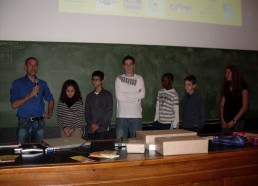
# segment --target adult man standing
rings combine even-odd
[[[24,69],[26,72],[26,76],[14,80],[10,92],[10,100],[12,108],[14,109],[18,108],[17,114],[18,122],[17,139],[19,143],[36,142],[41,142],[43,138],[44,134],[45,124],[45,119],[50,119],[54,108],[54,100],[46,82],[40,79],[38,79],[36,75],[38,70],[38,60],[34,57],[28,57],[25,62]],[[45,114],[45,109],[44,100],[48,101],[48,109]]]
[[[135,137],[135,132],[141,130],[142,130],[142,125],[141,121],[142,117],[142,112],[141,101],[145,96],[145,89],[143,77],[134,73],[135,67],[135,61],[133,57],[128,55],[123,60],[123,64],[124,74],[117,77],[115,83],[115,90],[117,101],[117,109],[116,132],[117,138],[128,138],[128,132],[129,130],[130,137],[133,138]]]

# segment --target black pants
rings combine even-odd
[[[158,121],[155,121],[153,124],[152,129],[155,130],[163,130],[170,129],[171,125],[172,124],[163,124]]]
[[[198,127],[186,128],[180,126],[179,128],[182,129],[191,131],[196,132],[200,131],[199,130]]]
[[[95,133],[88,133],[88,139],[91,140],[100,140],[107,139],[107,132],[97,132]]]

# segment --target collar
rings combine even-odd
[[[27,73],[24,77],[25,79],[33,83],[35,82],[32,81],[31,80],[28,76]],[[35,78],[36,79],[38,79],[39,80],[36,75]]]
[[[93,91],[94,95],[98,95],[103,92],[104,89],[103,86],[100,92],[95,92],[95,90]]]

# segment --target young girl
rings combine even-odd
[[[243,131],[245,124],[245,112],[247,111],[248,107],[248,93],[249,95],[248,87],[246,83],[237,66],[234,65],[230,65],[225,68],[225,81],[221,93],[222,97],[220,105],[220,118],[222,126],[222,131],[224,132]]]
[[[61,93],[57,107],[57,120],[60,126],[61,132],[61,137],[69,137],[71,136],[82,137],[83,130],[82,129],[82,123],[84,115],[83,102],[82,103],[81,93],[77,84],[76,81],[72,80],[67,80],[63,84]]]

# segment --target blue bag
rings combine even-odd
[[[220,136],[219,136],[213,139],[212,142],[212,143],[225,145],[230,146],[244,146],[245,142],[245,137],[238,135],[222,135]]]

